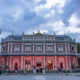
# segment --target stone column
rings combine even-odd
[[[9,48],[10,44],[8,42],[8,49],[7,53],[9,54]]]
[[[54,43],[54,53],[56,53],[56,43]]]
[[[3,65],[2,66],[4,71],[5,63],[5,56],[3,56]]]
[[[59,56],[57,56],[57,70],[59,66]]]
[[[34,41],[33,43],[33,54],[34,52]]]
[[[24,53],[24,43],[22,43],[22,53]]]
[[[70,43],[68,43],[68,51],[70,54]]]
[[[65,43],[65,53],[67,53],[67,43]]]
[[[11,69],[12,65],[11,67],[12,63],[12,56],[10,56],[10,65],[9,63],[10,67],[10,71]]]
[[[69,60],[70,72],[72,72],[71,63],[71,56],[69,56]]]
[[[75,51],[77,55],[77,43],[75,43]]]
[[[56,59],[56,55],[55,58],[55,71],[56,69],[57,65],[56,67],[57,62]]]
[[[66,55],[66,65],[68,71],[68,57]]]
[[[44,56],[44,70],[46,65],[46,64],[45,60],[46,56]]]
[[[19,70],[21,70],[21,56],[19,56]]]
[[[7,57],[7,70],[8,68],[8,55]]]
[[[43,47],[44,50],[44,54],[45,52],[45,42],[44,45],[44,49]]]
[[[11,51],[10,51],[12,54],[12,50],[13,46],[12,48],[13,44],[11,42]]]

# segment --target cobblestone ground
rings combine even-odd
[[[64,75],[0,75],[0,80],[80,80],[80,77],[78,76]]]

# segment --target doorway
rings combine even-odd
[[[15,70],[18,70],[18,63],[15,63]]]
[[[63,69],[63,63],[60,63],[60,68]]]
[[[41,61],[37,61],[36,64],[36,72],[38,73],[42,73],[42,69],[41,65],[42,67]]]
[[[31,61],[27,60],[25,62],[25,70],[28,71],[30,70],[30,62]]]
[[[48,70],[52,70],[53,68],[52,60],[48,60]]]

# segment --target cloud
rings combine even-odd
[[[80,19],[78,19],[76,13],[75,13],[73,14],[72,14],[69,20],[70,25],[75,26],[76,27],[79,23],[80,25]]]
[[[4,33],[5,35],[5,33],[9,34],[12,33],[13,30],[15,34],[21,34],[22,32],[27,33],[32,33],[33,31],[37,32],[35,31],[41,30],[41,32],[43,32],[50,33],[50,34],[55,32],[57,34],[64,34],[64,32],[65,30],[65,33],[71,35],[69,36],[73,36],[77,38],[80,33],[80,25],[79,27],[80,23],[80,0],[0,0],[0,27]],[[5,36],[3,35],[2,35],[3,37]]]

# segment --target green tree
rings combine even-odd
[[[80,43],[77,43],[77,52],[80,53]]]

